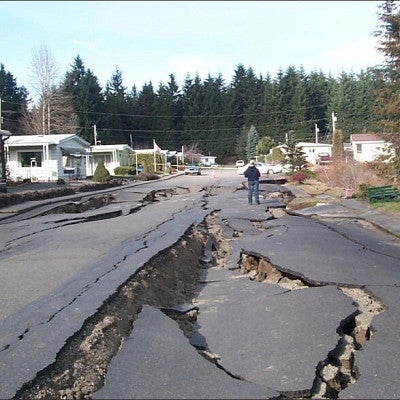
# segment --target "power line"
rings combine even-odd
[[[308,110],[320,107],[329,107],[325,102],[324,104],[312,105],[311,106],[288,109],[284,110],[266,111],[255,113],[226,114],[210,114],[188,115],[189,114],[181,115],[155,115],[137,114],[115,113],[107,113],[92,111],[74,111],[75,114],[87,114],[105,116],[113,116],[149,118],[157,119],[160,118],[218,118],[233,117],[237,118],[240,117],[261,116],[278,114],[291,113]],[[8,101],[2,101],[6,103],[23,106],[25,103],[20,103]]]

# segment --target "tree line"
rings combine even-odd
[[[161,82],[155,88],[151,82],[147,83],[139,90],[134,85],[130,90],[124,85],[122,72],[117,68],[103,89],[93,71],[87,68],[79,55],[75,57],[60,83],[53,83],[54,64],[46,48],[42,48],[37,55],[37,75],[39,100],[37,104],[30,104],[27,89],[18,86],[11,72],[6,71],[4,64],[0,64],[0,94],[2,101],[3,129],[8,129],[14,134],[40,134],[75,133],[93,144],[93,132],[96,125],[97,138],[103,144],[127,143],[137,149],[152,147],[153,138],[161,148],[180,149],[182,145],[196,147],[204,154],[210,154],[222,159],[229,156],[246,157],[249,132],[256,130],[258,140],[266,140],[276,144],[284,143],[289,133],[299,141],[315,141],[317,133],[319,142],[332,142],[332,117],[335,116],[335,126],[343,132],[343,141],[348,141],[351,134],[364,132],[395,133],[399,131],[400,115],[392,115],[390,106],[396,98],[400,68],[392,59],[400,60],[392,40],[399,40],[399,10],[395,1],[389,0],[380,5],[380,29],[375,34],[380,40],[380,48],[390,61],[381,67],[370,67],[358,74],[344,71],[336,78],[317,70],[308,73],[301,67],[290,66],[285,70],[280,70],[274,77],[269,73],[257,75],[252,68],[239,64],[234,71],[231,81],[227,83],[221,75],[207,77],[204,81],[197,75],[188,74],[180,88],[172,72],[167,83]]]

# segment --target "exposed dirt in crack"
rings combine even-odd
[[[134,322],[144,303],[159,308],[170,317],[177,321],[183,333],[188,337],[192,335],[197,314],[196,307],[189,308],[187,312],[178,312],[173,308],[178,304],[191,303],[203,269],[211,265],[224,267],[230,250],[229,242],[235,238],[228,239],[223,236],[223,228],[217,223],[215,213],[208,216],[203,224],[191,229],[187,233],[178,243],[154,257],[127,281],[119,289],[112,297],[108,299],[97,313],[85,322],[81,330],[71,337],[58,355],[56,362],[40,372],[34,380],[26,384],[16,395],[14,399],[87,399],[103,385],[109,364],[112,358],[119,350],[124,340],[134,328]],[[358,308],[358,312],[351,316],[338,327],[338,332],[341,336],[337,345],[316,368],[316,377],[312,388],[305,391],[282,393],[283,398],[336,398],[342,389],[356,381],[358,374],[355,359],[355,352],[363,347],[373,334],[371,323],[373,316],[383,311],[384,307],[380,302],[362,288],[337,286],[345,295],[351,297]],[[248,274],[250,279],[279,285],[288,290],[306,289],[310,287],[326,285],[305,278],[296,273],[274,265],[267,259],[258,255],[242,252],[239,262],[241,273]],[[220,368],[217,357],[206,349],[199,349],[200,354]],[[283,216],[281,209],[274,218]],[[213,195],[212,188],[206,195]]]
[[[338,288],[347,296],[353,299],[354,303],[358,308],[358,312],[344,321],[338,329],[338,332],[341,337],[335,349],[330,352],[325,360],[320,363],[317,367],[317,373],[312,390],[312,398],[324,398],[337,399],[340,391],[357,381],[359,374],[356,362],[356,351],[362,350],[366,342],[372,338],[373,334],[372,321],[374,317],[384,311],[385,307],[382,302],[371,293],[362,288],[342,286]]]
[[[348,316],[340,325],[337,330],[340,337],[336,347],[328,354],[326,359],[320,362],[316,367],[316,376],[312,387],[309,392],[300,397],[298,392],[286,392],[282,393],[285,397],[294,398],[322,398],[337,399],[341,390],[356,382],[359,375],[356,363],[356,351],[362,350],[366,342],[372,338],[374,331],[371,324],[374,317],[385,310],[384,304],[370,292],[361,287],[337,285],[338,289],[345,295],[351,298],[358,309],[354,315]],[[333,283],[313,282],[286,270],[273,265],[268,259],[252,254],[242,252],[239,263],[240,271],[252,280],[278,285],[283,288],[289,290],[305,289],[310,287],[330,285]]]
[[[190,229],[187,233],[177,244],[157,255],[125,282],[113,296],[107,300],[98,312],[85,322],[81,330],[71,337],[60,351],[55,362],[40,372],[34,380],[25,384],[18,392],[13,399],[81,399],[88,398],[103,385],[108,366],[112,358],[118,351],[125,337],[130,334],[134,322],[143,305],[147,304],[161,308],[172,308],[177,304],[190,302],[202,271],[208,265],[200,262],[208,236],[206,226],[200,226]],[[188,335],[191,329],[190,319],[195,317],[195,311],[191,310],[187,315],[182,317],[181,329]]]

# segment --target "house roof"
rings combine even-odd
[[[92,152],[100,152],[116,150],[126,150],[133,151],[131,147],[129,145],[125,144],[114,144],[112,145],[100,145],[90,146]]]
[[[353,142],[368,142],[375,141],[373,142],[379,141],[379,142],[383,141],[377,134],[373,133],[357,133],[359,134],[354,134],[350,135],[350,141]]]
[[[332,147],[332,144],[321,143],[309,142],[298,142],[297,145],[303,147]]]
[[[10,136],[7,142],[7,146],[23,146],[32,145],[59,144],[63,142],[67,141],[75,137],[83,146],[89,146],[89,143],[75,134],[56,134],[54,135],[16,135]]]

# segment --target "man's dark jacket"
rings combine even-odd
[[[244,176],[247,177],[248,181],[258,181],[261,174],[260,173],[258,169],[254,166],[249,166],[244,173]]]

